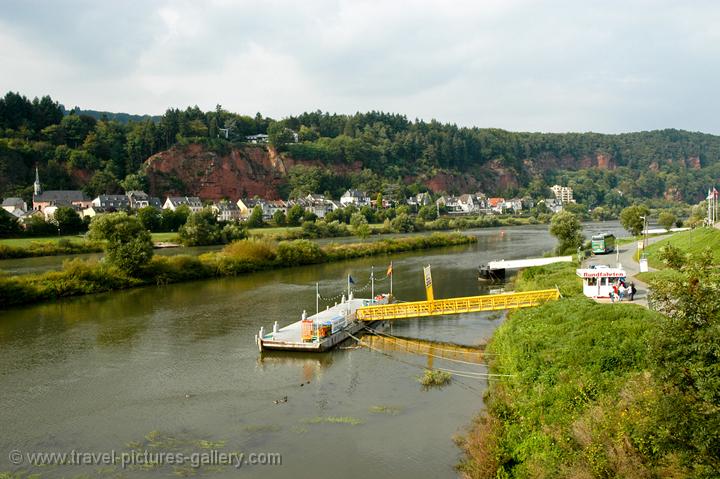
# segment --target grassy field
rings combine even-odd
[[[692,230],[676,233],[658,242],[648,246],[647,250],[649,266],[660,269],[665,267],[659,256],[661,248],[667,244],[671,244],[676,247],[687,253],[697,253],[702,252],[705,248],[710,248],[713,252],[716,263],[720,261],[720,230],[713,228],[697,228]]]
[[[487,350],[493,372],[501,375],[491,382],[487,400],[487,414],[478,418],[467,436],[460,442],[468,457],[459,467],[465,477],[477,478],[594,477],[664,477],[651,461],[656,459],[652,453],[655,425],[647,414],[659,392],[646,377],[648,342],[659,326],[658,315],[634,304],[603,305],[579,296],[548,303],[542,306],[517,311],[497,330]]]
[[[56,243],[61,240],[67,240],[80,241],[85,238],[81,235],[67,235],[61,236],[56,236],[43,237],[21,238],[12,238],[0,239],[0,245],[16,247],[26,247],[33,243],[44,243],[49,242]]]
[[[151,233],[151,235],[153,242],[179,242],[178,237],[176,232],[163,232],[161,233]]]

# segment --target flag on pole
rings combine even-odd
[[[349,284],[355,284],[355,282],[350,274],[349,276],[348,274],[348,280]]]
[[[392,276],[393,272],[393,267],[392,262],[391,262],[388,267],[386,274],[386,276]]]

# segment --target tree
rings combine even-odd
[[[91,222],[88,236],[93,240],[106,241],[106,254],[105,259],[110,263],[129,275],[135,276],[139,274],[144,266],[149,262],[153,255],[153,243],[149,232],[145,229],[137,218],[128,216],[125,212],[118,212],[95,217]]]
[[[190,214],[189,206],[183,205],[174,210],[168,209],[163,209],[161,213],[161,230],[170,232],[177,231],[187,220]]]
[[[119,184],[125,192],[132,191],[142,191],[146,190],[147,186],[147,177],[144,175],[133,173],[126,176],[124,180],[120,181]]]
[[[0,209],[0,236],[5,238],[19,235],[21,231],[20,225],[16,217],[3,209]]]
[[[273,122],[268,127],[267,131],[269,144],[281,150],[285,145],[294,141],[294,136],[293,131],[286,127],[283,122]]]
[[[276,226],[284,226],[287,222],[285,213],[281,210],[277,210],[273,215],[273,220]]]
[[[196,246],[217,244],[223,242],[221,230],[214,213],[208,209],[204,209],[200,211],[190,214],[185,224],[178,230],[178,235],[182,243],[186,246]]]
[[[646,219],[649,214],[649,209],[644,205],[632,205],[622,210],[620,214],[620,221],[623,227],[634,236],[638,236],[643,231],[645,223],[644,216]]]
[[[70,207],[59,207],[53,216],[54,221],[57,225],[59,234],[68,235],[76,234],[82,231],[85,226],[82,220],[76,211]]]
[[[366,238],[370,234],[371,230],[369,226],[368,222],[365,216],[361,212],[357,212],[352,215],[350,223],[353,229],[354,234],[362,238]]]
[[[303,218],[304,212],[303,207],[298,204],[294,204],[288,211],[287,216],[287,224],[291,226],[299,226]]]
[[[418,214],[423,220],[427,221],[431,221],[437,219],[437,208],[432,205],[424,205],[419,210]]]
[[[662,211],[659,215],[658,219],[658,223],[664,228],[669,231],[673,226],[677,219],[673,213],[669,211]]]
[[[569,251],[573,252],[582,245],[583,239],[581,232],[582,226],[577,216],[567,211],[562,211],[553,215],[550,226],[550,234],[554,236],[559,241],[556,250],[557,254],[562,254]]]
[[[263,215],[263,210],[260,205],[256,205],[248,218],[246,223],[249,228],[258,228],[264,226]]]
[[[150,205],[137,210],[136,216],[145,229],[152,232],[156,232],[162,230],[163,219],[160,211]],[[172,210],[164,210],[168,212]]]
[[[658,435],[664,447],[692,462],[698,477],[715,477],[720,467],[720,414],[718,408],[720,401],[720,369],[718,365],[718,345],[720,341],[720,295],[716,294],[720,286],[720,273],[714,264],[712,251],[708,249],[703,252],[689,257],[678,274],[657,276],[651,284],[651,300],[655,308],[666,316],[661,323],[661,331],[654,335],[651,357],[657,382],[662,389],[659,411],[661,425],[657,430],[668,432]]]
[[[393,229],[398,232],[404,233],[413,231],[415,227],[411,217],[406,213],[400,213],[392,220],[391,224]]]

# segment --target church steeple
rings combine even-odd
[[[42,193],[42,189],[39,177],[39,173],[36,165],[36,173],[34,185],[33,184],[34,190],[34,196],[38,196]]]

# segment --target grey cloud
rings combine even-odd
[[[230,109],[251,113],[258,110],[277,116],[321,108],[345,113],[373,108],[470,125],[502,127],[517,130],[611,132],[668,127],[720,132],[716,112],[719,105],[714,90],[720,69],[716,64],[720,41],[714,25],[720,16],[720,5],[710,1],[683,4],[675,2],[469,1],[364,2],[323,0],[314,2],[268,1],[191,1],[69,2],[6,0],[0,15],[0,28],[39,58],[61,58],[76,75],[48,73],[45,79],[31,78],[20,68],[0,76],[0,89],[23,90],[27,84],[38,90],[45,80],[60,101],[101,109],[110,108],[156,113],[169,106],[199,105],[208,109],[219,103]]]

